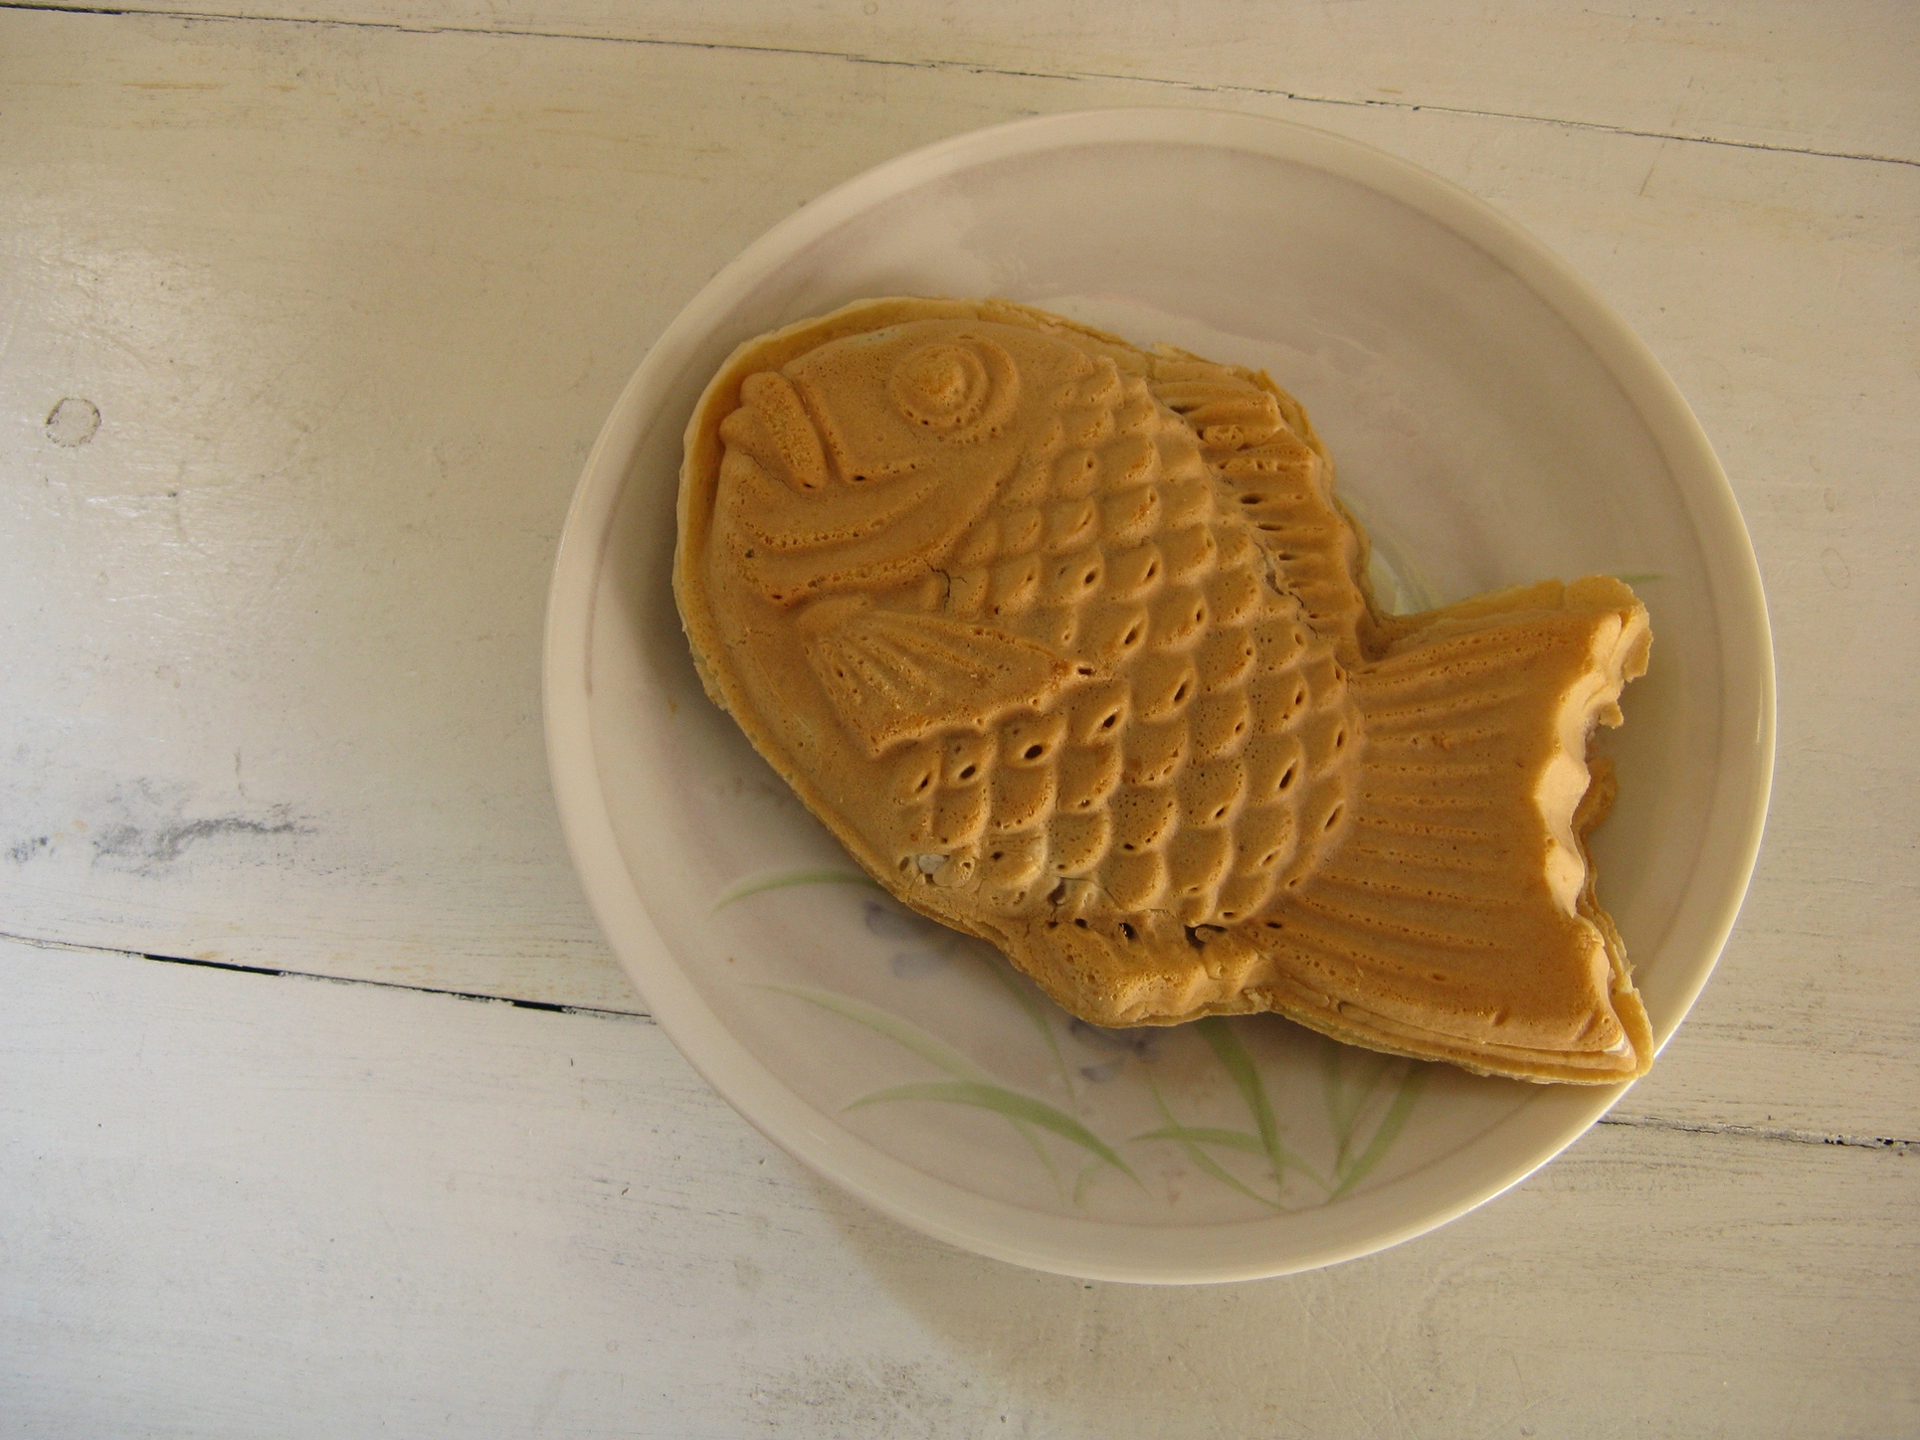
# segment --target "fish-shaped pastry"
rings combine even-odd
[[[1625,584],[1605,577],[1521,587],[1413,616],[1379,614],[1365,582],[1366,538],[1333,497],[1331,464],[1299,405],[1263,374],[1164,349],[1150,353],[1046,313],[1002,302],[878,299],[740,346],[705,391],[687,431],[674,583],[705,688],[871,875],[908,906],[993,943],[1066,1009],[1101,1027],[1169,1024],[1209,1015],[1272,1010],[1344,1042],[1530,1080],[1609,1082],[1642,1074],[1653,1056],[1649,1026],[1614,928],[1596,901],[1584,837],[1611,799],[1611,776],[1586,756],[1595,723],[1618,724],[1621,688],[1647,664],[1648,614]]]

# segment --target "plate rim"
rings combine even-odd
[[[1286,119],[1196,107],[1149,106],[1070,111],[994,124],[908,151],[840,183],[769,228],[705,283],[655,341],[621,391],[582,468],[556,549],[543,634],[542,700],[549,775],[566,846],[601,931],[662,1030],[714,1090],[773,1143],[843,1190],[906,1226],[978,1254],[1081,1279],[1154,1283],[1207,1283],[1266,1278],[1325,1266],[1382,1250],[1445,1224],[1519,1183],[1568,1148],[1632,1087],[1552,1087],[1475,1140],[1401,1181],[1341,1200],[1334,1217],[1319,1211],[1203,1226],[1145,1226],[1045,1215],[978,1195],[914,1169],[831,1122],[777,1079],[719,1021],[663,941],[622,860],[594,758],[590,666],[600,578],[634,455],[666,390],[727,308],[784,258],[884,199],[976,164],[1086,145],[1168,143],[1241,151],[1307,165],[1400,201],[1475,245],[1521,280],[1589,346],[1648,427],[1700,538],[1722,639],[1723,747],[1698,865],[1713,857],[1724,869],[1720,892],[1695,919],[1693,944],[1709,956],[1655,1028],[1656,1050],[1663,1049],[1717,966],[1751,880],[1763,835],[1774,765],[1775,679],[1771,634],[1757,559],[1731,487],[1696,416],[1649,347],[1581,275],[1522,226],[1451,181],[1367,143]],[[1400,1186],[1416,1178],[1449,1194],[1449,1200],[1396,1223]],[[1724,759],[1741,724],[1751,720],[1754,739],[1737,772]],[[1526,1152],[1505,1164],[1482,1164],[1477,1153],[1497,1140]]]

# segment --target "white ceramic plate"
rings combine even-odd
[[[715,1088],[779,1145],[875,1207],[932,1235],[995,1257],[1080,1277],[1169,1282],[1265,1277],[1357,1256],[1426,1231],[1511,1186],[1575,1139],[1624,1091],[1495,1082],[1339,1047],[1272,1017],[1109,1035],[1069,1020],[990,951],[908,914],[868,883],[699,689],[669,589],[682,430],[703,384],[740,340],[862,297],[908,294],[1009,297],[1221,360],[1264,366],[1306,403],[1381,557],[1380,588],[1407,608],[1527,580],[1605,571],[1630,578],[1651,608],[1656,641],[1651,672],[1630,689],[1616,739],[1621,799],[1595,841],[1603,897],[1625,938],[1660,1043],[1671,1035],[1711,971],[1747,884],[1764,817],[1774,743],[1771,653],[1757,566],[1724,475],[1685,403],[1645,347],[1568,268],[1510,222],[1448,183],[1366,146],[1290,124],[1213,112],[1144,109],[1051,116],[973,133],[902,157],[841,186],[778,225],[716,276],[661,337],[618,401],[587,464],[558,553],[546,636],[546,720],[553,784],[568,840],[598,920],[662,1026]]]

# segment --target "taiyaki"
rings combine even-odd
[[[1266,375],[1163,347],[1156,351],[1008,302],[894,299],[864,302],[742,344],[706,388],[686,431],[674,578],[681,615],[705,689],[877,882],[913,909],[991,942],[1069,1012],[1104,1028],[1169,1023],[1270,1010],[1343,1042],[1537,1081],[1612,1082],[1643,1074],[1654,1048],[1617,931],[1597,903],[1585,836],[1612,798],[1611,772],[1587,753],[1594,725],[1620,723],[1619,694],[1648,662],[1649,616],[1626,584],[1605,576],[1524,586],[1411,616],[1381,613],[1366,583],[1367,539],[1333,495],[1331,461],[1300,405]]]

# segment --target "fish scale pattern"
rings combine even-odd
[[[1322,636],[1279,565],[1268,526],[1286,523],[1284,490],[1314,458],[1270,397],[1221,367],[1167,360],[1145,374],[1124,372],[1112,358],[1090,355],[1058,407],[1057,420],[1027,448],[994,505],[959,541],[919,595],[928,613],[989,624],[1073,657],[1090,676],[1045,707],[999,718],[992,726],[924,736],[890,759],[909,852],[901,862],[933,885],[976,887],[1004,912],[1051,910],[1130,940],[1137,924],[1232,927],[1254,916],[1279,889],[1306,872],[1343,823],[1348,747],[1358,750],[1360,721],[1335,644]],[[1219,463],[1229,456],[1243,461],[1233,477]]]

